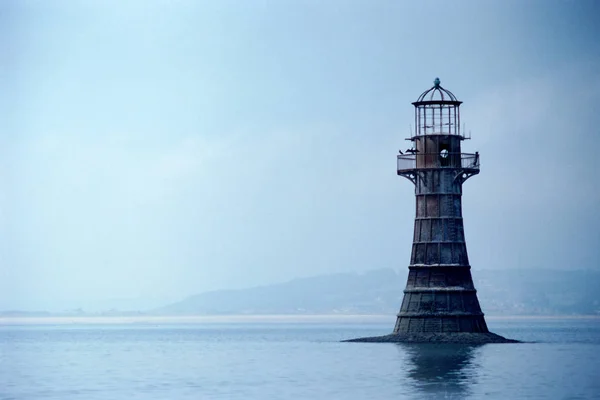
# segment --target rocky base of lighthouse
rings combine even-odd
[[[519,343],[519,340],[508,339],[496,334],[489,332],[484,333],[470,332],[456,332],[454,333],[428,333],[406,334],[391,334],[382,336],[358,338],[342,341],[346,342],[387,343],[445,343],[468,344],[507,343]]]

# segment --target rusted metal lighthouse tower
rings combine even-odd
[[[467,179],[479,173],[479,153],[462,153],[461,142],[466,138],[460,127],[460,102],[451,92],[440,86],[440,80],[436,77],[433,87],[421,94],[413,104],[415,108],[414,132],[409,139],[412,143],[412,148],[397,156],[397,174],[408,179],[415,185],[416,207],[414,234],[408,279],[393,333],[386,336],[356,339],[352,341],[390,341],[486,343],[491,342],[515,342],[489,332],[477,297],[470,270],[463,225],[462,208],[462,186]]]

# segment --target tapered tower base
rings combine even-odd
[[[397,343],[401,342],[408,343],[445,343],[468,344],[507,343],[519,343],[519,341],[505,338],[499,335],[489,332],[484,333],[462,332],[456,332],[454,333],[431,333],[409,334],[394,334],[372,337],[368,337],[346,340],[343,342],[359,342],[382,343]]]

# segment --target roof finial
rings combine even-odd
[[[434,85],[437,89],[440,85],[440,83],[441,83],[439,78],[437,76],[434,81]]]

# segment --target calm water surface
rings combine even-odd
[[[536,343],[487,345],[476,347],[456,346],[338,343],[342,339],[388,333],[391,324],[256,324],[124,325],[0,326],[0,399],[354,399],[483,399],[600,399],[600,319],[538,320],[491,320],[487,323],[494,332],[507,336]]]

